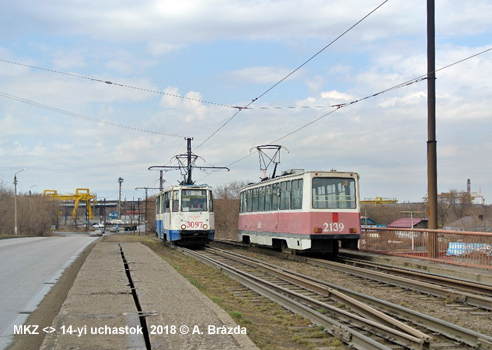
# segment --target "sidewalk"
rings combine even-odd
[[[45,350],[60,349],[226,349],[258,349],[245,334],[248,330],[237,326],[228,314],[207,298],[163,260],[141,243],[109,243],[99,242],[94,248],[83,265],[66,300],[52,325],[53,332],[47,335],[41,349]]]

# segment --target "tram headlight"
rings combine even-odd
[[[351,233],[357,233],[357,228],[350,228],[349,231]]]
[[[182,230],[185,230],[186,229],[186,225],[184,224],[182,224],[181,227]]]
[[[314,229],[314,233],[322,233],[322,228],[318,227],[315,227]]]
[[[203,229],[206,229],[204,230],[208,229],[208,225],[207,224],[203,224]]]

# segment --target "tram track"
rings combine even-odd
[[[489,311],[492,311],[492,286],[480,283],[415,271],[413,270],[392,267],[381,264],[371,263],[353,259],[348,259],[342,256],[338,261],[334,261],[301,255],[288,255],[277,251],[261,249],[257,251],[267,254],[295,261],[307,263],[315,266],[329,269],[365,279],[369,279],[379,283],[387,284],[405,289],[412,290],[419,293],[442,298],[457,303],[462,304]],[[227,242],[221,242],[218,244],[232,245],[238,247],[245,248],[245,246]]]
[[[300,313],[315,323],[323,326],[328,333],[338,337],[347,344],[358,349],[385,349],[394,348],[394,344],[398,344],[402,349],[432,349],[434,344],[445,342],[450,339],[457,344],[452,344],[447,348],[466,349],[492,349],[492,338],[416,312],[402,307],[338,287],[332,286],[325,282],[311,279],[281,268],[248,257],[210,247],[204,251],[197,252],[185,250],[183,252],[219,269],[231,277],[239,280],[243,284],[296,313]],[[405,323],[410,322],[433,333],[430,335]],[[436,333],[445,335],[446,339],[437,340]],[[376,334],[378,341],[373,338]],[[400,318],[407,321],[402,322]]]
[[[468,305],[489,311],[492,311],[492,289],[488,286],[481,285],[474,283],[443,277],[428,275],[409,270],[407,271],[399,270],[399,274],[394,274],[390,273],[388,268],[379,267],[380,271],[363,267],[355,266],[348,264],[320,259],[308,258],[304,261],[313,265],[338,271],[363,278],[419,292],[425,294],[450,300],[454,302]],[[471,290],[485,294],[485,295],[468,292]],[[425,282],[421,280],[425,275],[425,279],[432,282]],[[393,268],[391,272],[397,272]]]
[[[492,298],[492,286],[487,284],[449,277],[428,273],[421,272],[410,269],[384,265],[379,263],[365,261],[354,257],[349,254],[339,254],[338,261],[346,265],[350,265],[381,272],[402,277],[407,277],[412,279],[421,281],[471,293],[481,294]]]

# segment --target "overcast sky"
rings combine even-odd
[[[46,189],[67,193],[87,187],[101,198],[117,199],[119,177],[123,177],[122,196],[128,199],[145,197],[145,191],[135,191],[135,187],[158,187],[159,171],[148,171],[149,166],[174,164],[170,159],[186,151],[185,137],[193,137],[193,150],[200,158],[196,165],[229,167],[231,172],[193,173],[193,181],[217,186],[236,181],[257,181],[261,175],[258,156],[253,147],[272,143],[284,146],[279,169],[358,171],[361,179],[361,198],[388,197],[403,201],[421,201],[427,191],[427,84],[426,79],[379,95],[375,94],[426,74],[426,1],[384,0],[200,0],[141,0],[45,0],[41,1],[5,0],[0,3],[0,179],[6,188],[13,188],[13,176],[17,173],[19,192],[41,192]],[[466,190],[466,179],[471,179],[472,191],[481,191],[488,204],[492,198],[492,50],[437,72],[437,123],[438,191]],[[436,69],[446,67],[492,47],[492,0],[436,0]],[[178,171],[165,172],[166,186],[182,179]]]

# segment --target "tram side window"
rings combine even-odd
[[[252,210],[252,202],[253,204],[252,197],[252,191],[251,189],[246,191],[246,210],[247,212],[251,212]]]
[[[174,191],[173,192],[173,199],[172,204],[173,202],[172,211],[174,212],[178,212],[179,208],[179,192],[180,191],[176,190]]]
[[[279,185],[281,185],[280,200],[280,210],[286,210],[290,209],[291,195],[291,181],[284,181]]]
[[[272,203],[271,210],[278,210],[279,206],[280,192],[280,188],[279,183],[274,183],[276,184],[272,184]]]
[[[264,211],[265,209],[265,187],[262,187],[258,188],[258,211]]]
[[[356,204],[355,181],[356,180],[348,178],[313,178],[312,183],[312,204],[314,209],[356,209]]]
[[[292,183],[292,202],[291,209],[302,209],[302,205],[303,187],[303,179],[299,179],[297,180],[293,180]]]
[[[160,212],[161,201],[161,197],[160,195],[156,197],[156,213],[160,213],[161,211]]]
[[[252,191],[252,202],[253,200],[252,207],[252,211],[254,212],[258,211],[258,188],[253,188]]]
[[[245,212],[246,205],[245,202],[245,192],[241,192],[240,194],[240,198],[239,211],[241,213]]]
[[[165,192],[164,197],[165,207],[164,211],[166,212],[170,212],[170,192]]]
[[[265,211],[269,211],[271,210],[272,194],[271,185],[267,185],[264,189],[265,191],[265,200],[264,209]]]
[[[211,191],[209,191],[209,211],[212,212],[213,212],[213,196]]]

